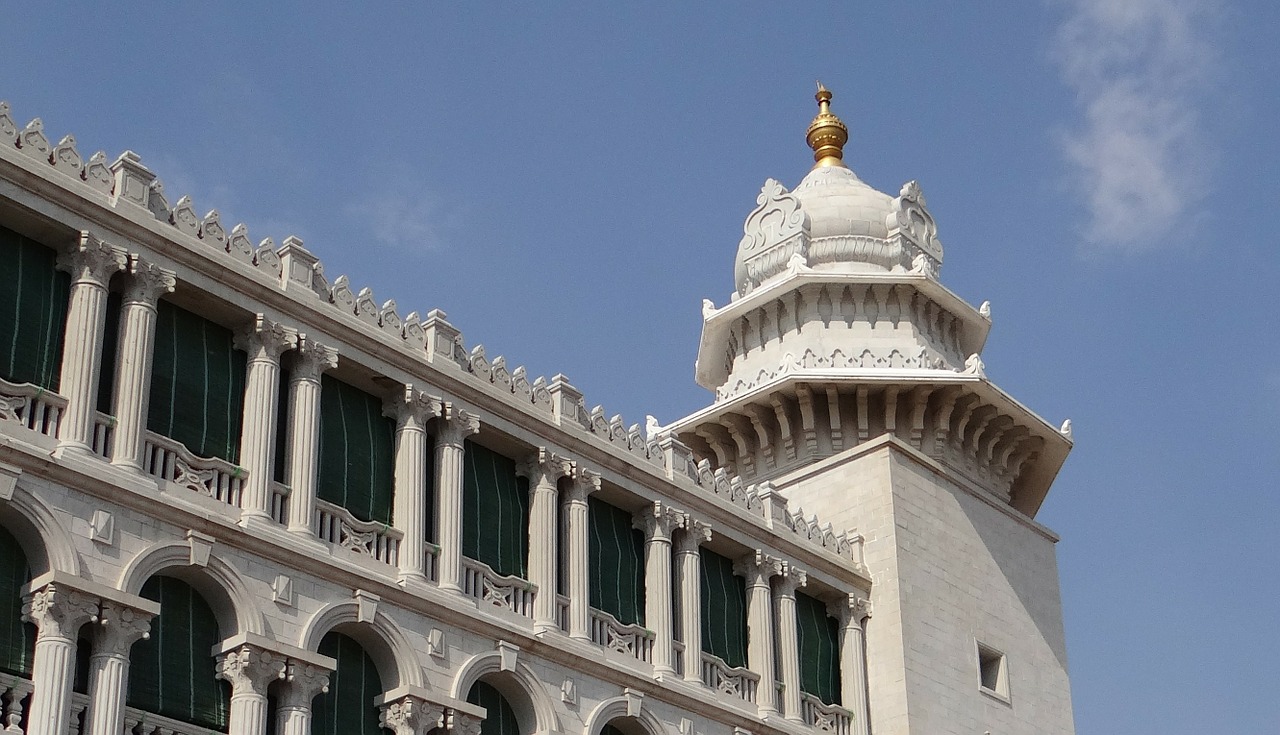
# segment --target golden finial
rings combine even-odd
[[[846,167],[842,160],[843,154],[842,149],[848,139],[848,131],[846,126],[837,116],[830,112],[830,102],[833,94],[818,81],[818,90],[815,96],[820,110],[808,127],[806,138],[808,144],[814,151],[815,168],[836,166]]]

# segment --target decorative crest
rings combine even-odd
[[[806,141],[814,151],[815,168],[830,167],[846,167],[843,161],[843,147],[848,140],[848,130],[845,124],[834,114],[830,112],[830,102],[833,95],[819,81],[817,85],[818,89],[815,98],[819,105],[819,112],[811,122],[806,133]]]

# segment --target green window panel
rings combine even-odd
[[[104,323],[103,346],[101,358],[97,397],[97,410],[105,414],[113,415],[112,403],[118,348],[120,314],[122,305],[122,296],[118,293],[113,292],[108,295]]]
[[[704,548],[700,548],[701,570],[701,612],[702,646],[704,651],[720,658],[733,668],[746,666],[747,633],[745,580],[733,573],[733,561]]]
[[[312,731],[313,735],[385,735],[379,724],[379,710],[374,704],[374,699],[384,693],[379,675],[372,659],[355,640],[343,634],[331,632],[325,635],[319,646],[319,653],[334,658],[338,664],[330,677],[329,691],[314,698],[312,708],[313,714]]]
[[[426,442],[427,448],[425,460],[426,496],[424,500],[424,527],[428,541],[437,543],[439,538],[436,527],[436,517],[435,513],[437,492],[436,485],[437,480],[436,475],[435,455],[436,439],[434,435],[428,434]]]
[[[840,704],[839,623],[828,615],[825,603],[797,591],[796,597],[798,640],[802,691],[818,697],[826,704]]]
[[[519,723],[514,710],[510,704],[496,688],[480,680],[474,684],[467,697],[467,702],[486,708],[486,717],[481,726],[481,735],[521,735]]]
[[[273,479],[278,482],[284,482],[286,471],[285,467],[287,455],[288,426],[290,421],[289,406],[289,388],[291,372],[283,367],[280,371],[277,398],[277,419],[274,436]]]
[[[162,300],[158,302],[147,429],[180,442],[196,456],[221,458],[233,463],[238,461],[247,355],[233,347],[233,332],[198,315]]]
[[[22,587],[30,581],[31,575],[26,556],[19,542],[4,528],[0,526],[0,671],[30,678],[36,630],[33,624],[22,622]]]
[[[358,519],[391,524],[394,480],[394,421],[383,415],[383,400],[327,375],[322,376],[317,491],[318,498],[347,509]]]
[[[222,639],[215,616],[207,602],[188,584],[175,578],[156,576],[148,580],[141,590],[141,596],[159,603],[162,611],[152,620],[149,637],[134,644],[130,653],[127,702],[129,706],[221,732],[227,732],[231,685],[215,678],[215,658],[210,652]]]
[[[499,574],[524,578],[526,574],[528,538],[527,533],[529,513],[528,481],[516,475],[516,466],[514,461],[480,445],[467,441],[464,447],[463,554],[469,558],[484,562]]]
[[[30,383],[57,392],[59,385],[63,341],[70,286],[69,274],[56,270],[56,251],[0,226],[0,260],[6,277],[0,279],[0,377],[12,383]]]
[[[633,527],[633,518],[631,513],[592,497],[588,499],[589,515],[589,585],[591,606],[609,613],[625,624],[644,624],[644,576],[643,533]]]

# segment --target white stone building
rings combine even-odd
[[[706,301],[696,380],[716,394],[711,406],[667,426],[634,426],[589,404],[563,376],[537,379],[465,342],[440,311],[405,314],[336,278],[295,238],[257,243],[184,197],[174,202],[135,154],[82,158],[71,135],[51,144],[38,119],[21,128],[0,102],[0,729],[34,734],[393,733],[700,735],[1067,733],[1073,732],[1053,534],[1033,519],[1071,445],[1069,424],[1058,431],[993,385],[979,358],[991,321],[938,282],[943,250],[919,187],[911,181],[894,197],[866,186],[841,161],[847,134],[823,89],[808,137],[817,164],[793,191],[769,179],[746,221],[735,265],[736,294],[721,308]]]

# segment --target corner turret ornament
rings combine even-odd
[[[819,105],[819,111],[808,127],[805,140],[814,151],[814,169],[828,167],[848,168],[843,162],[843,147],[848,141],[848,130],[845,124],[834,114],[830,111],[830,102],[833,95],[819,80],[817,84],[818,90],[814,97]]]

